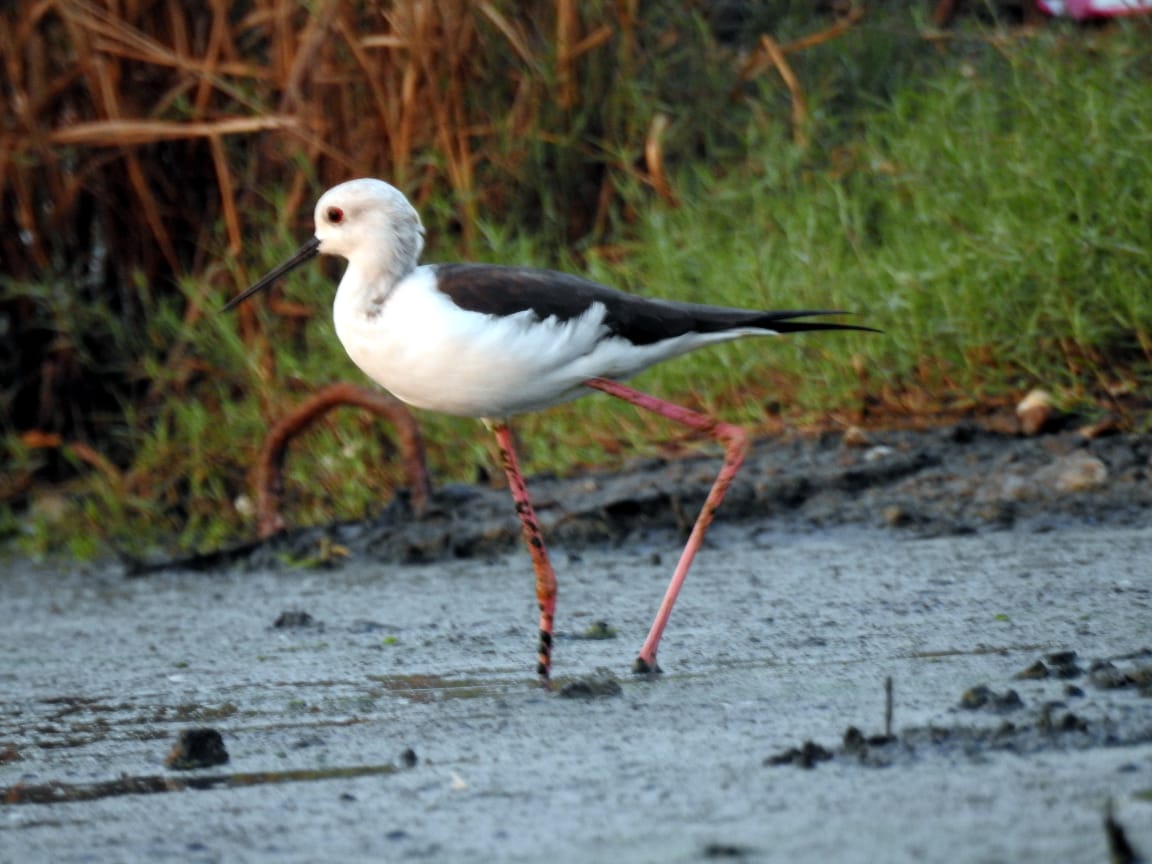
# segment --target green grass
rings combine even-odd
[[[1096,405],[1152,379],[1152,68],[1142,31],[1059,32],[991,47],[974,37],[940,59],[917,44],[911,60],[885,78],[872,66],[895,37],[885,31],[845,38],[804,70],[811,104],[810,148],[794,147],[777,84],[765,80],[763,104],[777,109],[741,113],[743,127],[708,160],[669,159],[681,207],[662,206],[637,186],[629,195],[635,221],[615,227],[616,254],[593,248],[558,248],[519,226],[516,213],[492,214],[480,226],[478,256],[486,260],[563,267],[629,290],[677,299],[755,307],[846,309],[885,334],[810,334],[732,343],[667,364],[637,377],[636,386],[761,430],[839,412],[851,417],[865,396],[881,396],[894,405],[911,392],[957,407],[1017,396],[1042,385],[1070,404]],[[317,311],[307,323],[264,318],[275,359],[239,338],[234,316],[212,315],[187,329],[179,302],[159,303],[136,360],[136,375],[153,382],[153,401],[126,407],[119,448],[134,454],[127,479],[118,483],[90,471],[68,488],[72,551],[91,552],[93,536],[118,548],[140,549],[164,541],[181,548],[208,548],[255,530],[235,505],[249,490],[248,472],[267,427],[320,384],[364,379],[344,356],[331,326],[332,269],[317,265],[288,279],[285,295]],[[399,478],[381,422],[345,408],[297,441],[288,460],[286,517],[291,525],[360,517],[383,505]],[[683,438],[681,431],[602,396],[518,419],[527,471],[567,471],[650,452]],[[474,421],[420,414],[435,482],[474,479],[478,468],[496,465],[488,434]],[[32,553],[59,549],[59,525],[48,518],[2,512],[0,530]],[[271,264],[302,240],[271,229],[244,264],[250,273]],[[429,261],[454,259],[454,237],[432,211]],[[177,342],[199,373],[162,365]],[[16,465],[40,458],[10,438],[5,448]],[[689,138],[690,117],[678,116],[671,135]],[[207,281],[189,281],[186,293],[208,293]]]

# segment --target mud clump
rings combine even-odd
[[[302,610],[285,610],[277,617],[272,626],[277,629],[301,628],[305,628],[317,626],[317,622],[311,614]]]
[[[596,675],[571,681],[563,684],[557,692],[559,697],[571,699],[585,699],[608,698],[622,695],[623,689],[618,679],[608,671],[601,671]]]
[[[175,744],[165,760],[165,765],[172,770],[192,770],[226,764],[230,758],[219,731],[211,728],[195,728],[181,731]]]
[[[764,760],[764,764],[770,766],[786,765],[790,764],[807,769],[812,769],[820,762],[833,760],[835,753],[808,739],[800,747],[789,749],[768,757]]]
[[[1008,689],[998,694],[986,685],[979,685],[964,692],[961,697],[959,704],[961,708],[972,711],[985,708],[1001,713],[1011,712],[1023,707],[1023,703],[1016,690]]]

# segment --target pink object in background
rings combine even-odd
[[[1079,19],[1113,17],[1128,15],[1152,13],[1152,0],[1037,0],[1037,6],[1044,12],[1049,15]]]

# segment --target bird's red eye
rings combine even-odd
[[[339,224],[344,220],[344,213],[342,209],[338,207],[329,207],[326,212],[327,219],[330,223]]]

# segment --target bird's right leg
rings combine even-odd
[[[669,584],[649,633],[633,666],[633,672],[646,674],[657,673],[661,670],[656,661],[657,650],[664,630],[694,557],[703,544],[704,536],[748,451],[747,434],[739,427],[721,422],[709,416],[643,393],[613,380],[596,378],[584,382],[586,386],[591,387],[709,435],[725,447],[724,461],[692,530]]]
[[[524,539],[533,562],[540,616],[537,672],[543,685],[547,687],[549,683],[553,629],[557,589],[555,575],[547,554],[542,535],[517,459],[510,429],[504,421],[489,421],[499,447],[501,463],[506,474],[522,529]]]

